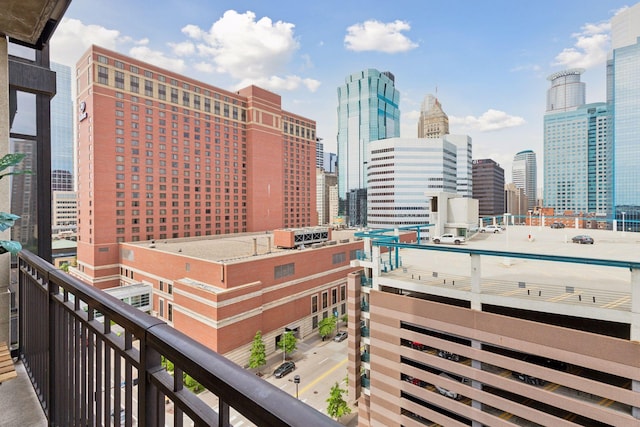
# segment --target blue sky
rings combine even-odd
[[[149,1],[113,0],[106,2],[73,0],[51,43],[51,60],[72,66],[90,44],[96,44],[232,91],[252,83],[280,93],[284,108],[317,121],[317,135],[323,139],[326,151],[336,152],[337,116],[337,89],[349,74],[369,67],[392,72],[401,95],[401,137],[416,137],[418,113],[424,96],[436,93],[450,119],[451,134],[468,134],[473,138],[473,158],[492,158],[504,168],[507,181],[511,180],[511,161],[518,150],[533,149],[538,155],[538,166],[542,165],[542,123],[549,83],[545,78],[553,72],[576,67],[586,68],[581,80],[587,83],[587,102],[605,101],[605,63],[609,45],[609,19],[622,9],[636,3],[613,0],[518,1],[508,0],[397,1],[393,2],[344,0],[312,2],[290,1],[247,1],[163,0]]]

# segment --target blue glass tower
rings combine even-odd
[[[71,93],[71,68],[60,64],[51,63],[51,70],[56,71],[56,80],[57,92],[51,103],[51,155],[52,191],[73,191],[74,187],[73,182],[74,158],[73,135],[73,105]]]
[[[338,133],[337,137],[338,159],[338,173],[339,177],[338,188],[342,215],[346,213],[346,198],[348,193],[353,190],[367,189],[366,166],[369,161],[369,142],[394,137],[400,137],[400,116],[399,103],[400,93],[395,87],[394,76],[389,72],[381,72],[372,68],[347,76],[345,84],[338,88]]]
[[[547,112],[544,117],[544,206],[554,208],[557,214],[561,215],[566,211],[577,213],[594,213],[607,216],[611,214],[612,180],[612,149],[610,135],[611,116],[606,102],[582,105],[569,111]]]
[[[636,231],[640,230],[640,192],[637,187],[640,180],[640,3],[614,16],[612,20],[612,44],[613,50],[608,72],[609,79],[608,88],[612,91],[607,95],[612,104],[613,114],[614,169],[614,199],[615,216],[619,225],[626,214],[627,226]]]

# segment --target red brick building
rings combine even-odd
[[[233,93],[93,45],[77,63],[78,211],[78,269],[73,272],[85,281],[101,288],[116,286],[120,280],[118,243],[270,230],[283,227],[301,227],[317,225],[315,177],[316,135],[314,121],[282,110],[280,95],[252,86]]]
[[[256,331],[261,330],[268,354],[276,351],[276,344],[285,330],[293,331],[300,339],[317,332],[318,323],[322,318],[338,314],[340,319],[347,311],[347,275],[357,269],[350,266],[350,260],[357,259],[357,251],[363,250],[363,241],[354,239],[353,232],[340,231],[329,235],[330,240],[296,249],[281,249],[275,246],[272,233],[251,233],[149,242],[119,244],[121,285],[144,283],[153,286],[152,306],[154,314],[186,334],[237,363],[244,366],[248,361],[251,343]],[[340,322],[339,327],[346,328],[345,324]]]

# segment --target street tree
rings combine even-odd
[[[258,369],[258,373],[259,375],[259,370],[262,366],[266,365],[266,349],[264,341],[262,338],[261,331],[257,331],[254,337],[251,348],[251,352],[249,360],[249,368],[254,369]]]
[[[346,401],[344,400],[343,395],[346,391],[346,390],[340,388],[338,383],[336,381],[333,387],[331,388],[329,398],[326,400],[328,404],[327,409],[327,414],[332,417],[338,420],[343,416],[351,413],[351,409]]]
[[[278,348],[284,351],[284,356],[286,359],[286,354],[295,351],[297,348],[297,339],[292,331],[286,331],[282,336],[278,344]]]
[[[319,334],[324,342],[326,337],[330,335],[336,327],[337,319],[338,318],[331,316],[323,319],[318,323],[318,328]]]

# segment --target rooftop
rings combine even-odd
[[[299,250],[300,249],[285,249],[277,248],[274,244],[274,236],[272,232],[263,232],[259,233],[241,233],[229,235],[205,236],[189,238],[168,239],[130,243],[132,245],[152,248],[158,251],[184,255],[200,259],[218,262],[230,262],[244,260],[249,257],[257,257],[261,258],[285,255]],[[332,241],[339,242],[346,239],[353,243],[355,230],[332,230]],[[308,247],[300,250],[310,250],[312,248]]]

